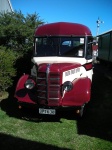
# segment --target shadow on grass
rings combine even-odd
[[[0,105],[1,109],[7,113],[7,115],[14,117],[18,117],[17,118],[19,117],[18,114],[19,116],[18,112],[19,114],[17,107],[17,101],[18,100],[14,99],[14,95],[16,84],[17,79],[15,77],[15,80],[12,87],[7,90],[7,91],[9,94],[8,98],[4,99],[0,101]]]
[[[70,110],[71,111],[58,111],[56,115],[40,115],[38,112],[38,108],[26,108],[24,107],[23,109],[19,109],[18,106],[17,101],[14,97],[15,90],[17,81],[19,80],[17,79],[15,79],[13,86],[10,88],[8,90],[9,95],[8,98],[4,99],[0,102],[0,106],[3,111],[5,111],[8,116],[16,118],[21,119],[28,121],[37,122],[59,122],[61,123],[60,119],[62,118],[66,118],[67,119],[72,120],[76,119],[75,114],[76,113]],[[74,115],[71,115],[71,113],[74,113]]]
[[[18,108],[17,100],[14,98],[13,94],[14,94],[12,90],[11,91],[8,98],[1,101],[0,106],[2,110],[6,112],[6,114],[10,117],[12,117],[28,121],[33,122],[60,122],[61,124],[61,118],[65,118],[69,120],[73,120],[76,119],[75,112],[71,110],[69,111],[58,111],[56,115],[40,115],[38,112],[38,108],[26,108],[24,107],[21,109]],[[70,115],[73,114],[75,115]]]
[[[111,81],[103,76],[99,73],[96,72],[93,77],[92,94],[90,103],[88,105],[87,111],[85,112],[85,116],[81,119],[77,121],[78,133],[79,134],[86,135],[99,138],[102,139],[112,141],[112,81]]]
[[[14,97],[14,89],[12,86],[12,89],[9,89],[9,95],[8,99],[4,99],[0,104],[1,105],[1,109],[5,111],[7,114],[8,115],[12,117],[24,119],[29,121],[42,122],[60,122],[61,118],[64,118],[70,120],[77,120],[77,124],[78,134],[85,135],[102,139],[110,141],[112,141],[112,81],[111,81],[103,76],[99,73],[95,72],[93,76],[92,90],[92,94],[90,103],[87,105],[85,113],[83,117],[83,118],[78,119],[76,117],[74,112],[73,111],[69,111],[67,112],[63,111],[59,113],[55,116],[42,116],[38,114],[37,110],[30,110],[30,112],[27,110],[24,111],[24,113],[20,113],[19,109],[18,111],[16,100],[12,97]]]
[[[31,150],[45,150],[43,149],[48,150],[71,150],[66,148],[61,148],[54,146],[42,143],[32,141],[28,140],[15,137],[1,133],[0,134],[0,150],[12,150],[10,149],[19,150],[26,150],[24,149]]]

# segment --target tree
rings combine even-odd
[[[16,76],[16,71],[20,76],[23,72],[28,72],[25,70],[30,70],[29,66],[31,59],[30,60],[33,43],[33,37],[35,28],[44,23],[36,13],[32,14],[27,14],[26,17],[23,15],[21,11],[18,12],[14,12],[0,13],[0,46],[3,46],[1,47],[0,48],[0,91],[5,90],[10,86],[11,86],[13,82],[12,77]],[[15,64],[15,69],[14,67]]]
[[[2,45],[6,46],[11,49],[19,52],[24,53],[28,51],[31,49],[33,41],[33,36],[35,28],[39,26],[38,25],[45,23],[40,19],[39,18],[38,14],[34,13],[35,14],[27,14],[26,18],[22,13],[21,11],[18,12],[14,12],[0,13],[0,45]],[[27,39],[27,43],[26,41]]]

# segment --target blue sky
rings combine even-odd
[[[10,0],[12,4],[13,9],[17,11],[21,10],[24,15],[28,14],[32,14],[36,12],[44,22],[48,23],[57,22],[69,22],[80,23],[85,25],[89,27],[92,32],[93,36],[96,36],[97,24],[96,22],[98,18],[99,17],[101,21],[103,21],[105,22],[100,24],[99,34],[100,34],[107,31],[112,29],[112,0]]]

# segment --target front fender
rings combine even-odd
[[[30,75],[26,74],[22,76],[21,76],[17,84],[14,97],[18,99],[18,102],[33,103],[33,105],[36,101],[36,97],[34,93],[31,91],[33,90],[29,90],[25,88],[25,83],[28,78],[30,78]]]
[[[68,106],[66,105],[70,106],[68,105],[73,106],[80,106],[84,104],[85,103],[89,102],[91,94],[91,80],[89,78],[85,77],[83,78],[81,78],[74,80],[73,85],[73,89],[71,91],[65,92],[65,95],[64,93],[62,104]]]
[[[26,74],[22,76],[21,76],[18,82],[16,87],[16,91],[20,90],[21,89],[25,88],[24,85],[26,81],[29,77],[29,76],[30,75]]]

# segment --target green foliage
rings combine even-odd
[[[10,50],[5,48],[6,47],[0,47],[0,92],[5,90],[12,85],[13,82],[12,77],[14,77],[16,75],[16,71],[13,66],[15,62],[16,58],[16,53]]]
[[[34,13],[35,14],[27,14],[26,18],[22,13],[21,11],[17,12],[14,12],[0,13],[0,46],[2,46],[0,49],[0,91],[5,90],[10,86],[12,85],[12,77],[16,75],[16,71],[20,75],[24,72],[28,72],[24,69],[26,69],[30,71],[30,68],[28,68],[31,60],[31,58],[30,60],[33,43],[33,37],[35,28],[39,25],[44,23],[41,19],[40,21],[38,14]],[[14,67],[14,62],[15,64],[16,69]],[[16,54],[17,57],[15,57],[15,52]],[[6,47],[7,49],[3,48]],[[26,65],[26,67],[23,66]]]
[[[44,23],[40,20],[38,14],[34,13],[35,14],[27,14],[26,18],[22,13],[21,11],[19,12],[14,12],[0,13],[0,45],[4,45],[11,48],[12,49],[22,53],[23,54],[31,49],[33,42],[33,37],[34,31],[37,26]],[[26,40],[27,38],[28,42],[26,44]]]

